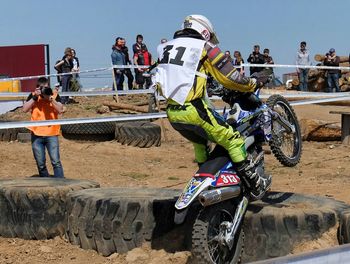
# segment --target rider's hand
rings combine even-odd
[[[254,78],[256,81],[256,89],[258,89],[262,87],[267,83],[269,82],[271,74],[271,69],[265,69],[263,70],[255,73],[250,76],[250,78]]]

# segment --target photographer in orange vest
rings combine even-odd
[[[31,138],[33,154],[36,161],[40,177],[49,177],[49,174],[46,165],[45,149],[47,149],[54,172],[54,177],[59,178],[64,178],[63,168],[60,160],[58,136],[60,135],[60,125],[50,125],[51,126],[28,127],[31,131]],[[60,96],[58,94],[56,88],[53,92],[49,86],[49,82],[47,78],[41,76],[38,80],[36,89],[28,97],[23,106],[23,111],[27,112],[31,110],[31,121],[52,120],[58,119],[58,114],[63,113],[63,107]]]

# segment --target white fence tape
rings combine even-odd
[[[148,68],[151,66],[133,65],[112,65],[114,66],[81,71],[66,73],[54,74],[46,75],[28,76],[9,78],[0,79],[0,81],[4,81],[25,80],[36,79],[42,77],[54,77],[66,75],[77,74],[106,71],[111,71],[114,67],[115,69],[140,68]],[[246,63],[239,66],[234,66],[237,68],[243,67],[247,67],[280,68],[300,68],[307,69],[305,68],[312,69],[331,69],[346,70],[350,70],[350,67],[341,66],[337,67],[331,66],[322,66],[302,65],[298,65],[276,64],[250,64]]]
[[[244,66],[245,67],[254,67],[273,68],[290,68],[309,69],[324,69],[322,70],[329,69],[348,70],[350,70],[350,67],[348,66],[322,66],[304,65],[295,65],[277,64],[250,64],[246,63],[236,67],[239,68]]]
[[[24,121],[4,122],[0,122],[0,129],[16,128],[25,127],[39,126],[60,125],[77,124],[90,123],[113,122],[133,121],[138,120],[142,120],[162,118],[166,118],[166,113],[148,113],[150,114],[127,115],[122,115],[106,117],[86,118],[59,119],[57,120],[35,121]]]
[[[28,76],[9,78],[4,78],[0,79],[0,81],[9,81],[22,80],[26,80],[37,79],[41,77],[54,77],[68,75],[77,74],[90,73],[95,72],[110,71],[114,68],[118,69],[133,68],[149,68],[149,66],[145,66],[127,65],[116,65],[109,67],[99,68],[88,70],[71,72],[65,73],[56,74],[44,75]]]
[[[131,121],[151,119],[162,118],[167,118],[166,113],[150,113],[146,114],[115,116],[106,117],[86,118],[60,119],[56,120],[38,121],[24,121],[4,122],[0,122],[0,129],[17,128],[23,127],[40,126],[56,125],[77,124],[88,123],[111,122],[116,122]],[[312,100],[299,101],[290,103],[292,106],[319,103],[333,102],[335,101],[350,100],[350,96],[346,97],[339,97],[322,99]],[[218,109],[217,112],[222,113],[223,109]]]
[[[124,95],[143,94],[147,94],[154,93],[154,90],[150,89],[141,89],[139,90],[128,90],[108,91],[103,91],[83,92],[59,92],[60,97],[61,96],[99,96],[114,95],[118,94],[119,95]],[[29,94],[29,92],[21,92],[17,93],[9,92],[3,92],[1,93],[0,94],[0,98],[3,97],[23,97],[27,98]]]

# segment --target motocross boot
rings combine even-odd
[[[237,173],[240,178],[244,181],[249,189],[250,193],[250,196],[253,201],[261,199],[264,195],[266,191],[270,188],[272,180],[270,175],[260,175],[265,173],[259,173],[253,163],[252,163],[248,160],[246,160],[241,163],[237,164],[236,165]]]

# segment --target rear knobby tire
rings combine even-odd
[[[214,229],[218,229],[217,223],[213,223],[215,218],[223,215],[232,219],[224,219],[233,221],[232,220],[234,216],[235,209],[236,207],[230,201],[226,201],[202,209],[194,223],[193,227],[192,236],[192,256],[195,263],[211,264],[214,263],[240,263],[240,261],[243,251],[244,236],[243,229],[240,227],[235,237],[234,243],[232,249],[228,253],[228,258],[224,260],[219,261],[215,260],[211,250],[210,250],[213,246],[208,244],[208,240],[212,237],[209,237],[212,233]]]
[[[77,180],[50,178],[33,177],[33,178],[6,180],[0,180],[0,236],[7,237],[17,237],[25,239],[48,239],[65,233],[67,223],[66,206],[66,199],[67,193],[73,190],[79,190],[89,188],[94,188],[99,187],[98,183],[86,180]]]
[[[287,119],[295,128],[295,134],[284,134],[283,137],[275,132],[277,131],[279,125],[276,121],[272,121],[272,138],[270,141],[270,146],[273,153],[276,158],[282,165],[290,167],[296,166],[299,162],[301,157],[302,151],[302,142],[300,128],[298,120],[296,115],[293,109],[287,100],[283,96],[279,95],[273,95],[268,98],[266,103],[272,110],[276,110],[277,105],[283,109],[284,113],[283,117]],[[285,143],[285,137],[293,137],[293,148],[292,152],[289,156],[284,152],[282,148],[282,144]]]

